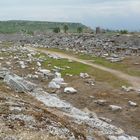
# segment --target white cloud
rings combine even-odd
[[[8,5],[8,0],[7,0],[7,4],[5,1],[5,3],[0,1],[0,4],[6,5],[1,7],[0,8],[0,19],[4,20],[9,19],[21,19],[36,20],[40,20],[61,21],[68,21],[83,22],[89,25],[95,26],[98,25],[109,27],[112,23],[112,27],[121,27],[121,23],[124,27],[125,23],[127,28],[127,24],[132,23],[132,20],[140,23],[137,19],[140,18],[140,0],[115,0],[117,1],[109,0],[60,0],[56,2],[56,0],[29,0],[31,1],[23,0],[25,1],[19,0],[12,0],[17,3],[12,2],[14,3],[12,5]]]

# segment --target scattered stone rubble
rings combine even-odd
[[[8,86],[15,90],[17,92],[27,93],[27,95],[31,95],[39,101],[43,103],[49,108],[54,108],[57,110],[59,110],[63,117],[68,117],[68,120],[70,120],[79,126],[83,124],[87,127],[88,130],[95,131],[97,128],[99,134],[103,135],[110,140],[139,140],[132,136],[127,136],[123,130],[114,126],[110,124],[110,120],[106,118],[98,118],[96,115],[82,111],[74,107],[66,101],[61,100],[55,95],[50,94],[46,92],[36,84],[27,80],[35,79],[39,79],[40,76],[46,79],[52,79],[47,87],[59,89],[64,86],[64,92],[76,93],[78,91],[71,87],[67,87],[67,82],[66,84],[58,71],[62,70],[64,68],[54,67],[54,73],[49,70],[41,68],[43,61],[47,59],[42,57],[36,58],[32,57],[37,54],[36,52],[29,50],[22,46],[20,41],[16,47],[16,45],[11,48],[0,48],[0,51],[6,55],[8,51],[9,58],[7,58],[7,62],[3,65],[7,68],[0,68],[0,79],[4,79]],[[73,50],[77,52],[92,54],[92,55],[104,57],[110,61],[115,62],[120,61],[127,55],[139,55],[139,48],[137,44],[135,52],[133,48],[133,43],[127,43],[129,44],[124,43],[124,47],[123,45],[120,50],[119,46],[119,42],[117,42],[117,46],[114,47],[114,41],[110,39],[102,38],[97,38],[96,36],[86,35],[67,35],[64,37],[63,35],[57,36],[48,35],[46,36],[42,36],[38,37],[43,39],[41,42],[40,40],[36,41],[37,37],[36,39],[26,38],[23,42],[23,44],[27,44],[31,45],[35,47],[45,47],[49,48],[52,47],[69,50]],[[59,124],[52,122],[49,127],[45,128],[53,135],[58,135],[62,138],[71,139],[77,139],[71,131],[70,129],[63,127]],[[6,119],[13,120],[20,120],[25,122],[29,128],[36,126],[36,121],[32,116],[28,115],[18,114],[20,115],[11,115]],[[14,68],[13,63],[10,59],[15,60],[15,64],[20,68],[26,71],[29,64],[36,64],[31,69],[36,70],[35,74],[28,74],[22,76],[22,72],[19,76],[11,72]],[[96,84],[94,79],[87,79],[91,77],[86,73],[80,73],[80,77],[84,79],[86,84],[92,85]],[[20,112],[26,108],[18,106],[13,106],[8,109],[11,111]],[[117,111],[122,110],[122,107],[114,105],[109,105],[110,109],[113,111]],[[100,105],[106,105],[107,101],[105,100],[96,100],[95,102]],[[133,91],[133,88],[131,87],[122,86],[122,89],[127,92]],[[130,101],[129,100],[128,104],[133,107],[137,107],[137,103]],[[51,58],[56,59],[61,59],[56,55],[50,55]],[[94,137],[87,133],[87,139],[94,139]],[[0,62],[3,63],[4,57],[0,57]],[[5,127],[1,126],[2,124],[0,124],[0,129]],[[17,54],[14,56],[11,54],[13,53]],[[38,43],[34,44],[34,42],[35,41]],[[71,59],[69,62],[72,63]],[[42,46],[39,44],[43,44]],[[46,118],[43,119],[46,120]]]
[[[123,60],[125,56],[132,55],[139,55],[140,53],[140,43],[139,36],[135,35],[113,35],[111,36],[102,34],[98,35],[88,34],[53,34],[49,34],[51,33],[44,35],[27,36],[23,35],[8,35],[9,38],[5,38],[3,37],[5,36],[1,35],[0,36],[1,41],[11,41],[16,43],[17,44],[22,46],[27,45],[35,47],[39,47],[54,48],[64,49],[68,51],[71,50],[77,52],[88,54],[90,54],[94,56],[99,56],[104,57],[108,60],[112,62],[116,62],[121,61]],[[59,59],[60,58],[56,55],[49,56],[55,59]],[[12,36],[16,36],[16,38],[14,37]]]
[[[18,40],[20,44],[27,45],[33,44],[34,47],[38,47],[55,48],[64,49],[68,51],[72,50],[73,51],[77,53],[79,52],[80,53],[90,54],[94,56],[99,56],[103,57],[112,62],[116,62],[121,61],[126,57],[124,56],[133,55],[139,55],[140,53],[140,41],[138,36],[117,35],[113,35],[111,36],[102,34],[98,35],[88,34],[64,34],[46,34],[48,35],[43,35],[31,37],[24,37],[24,41],[23,39]],[[52,58],[60,59],[58,57],[58,56],[52,56]]]
[[[68,84],[64,83],[64,79],[62,78],[60,73],[56,72],[55,74],[55,78],[52,79],[48,86],[50,88],[58,89],[62,87],[61,86],[67,85]]]
[[[9,73],[8,71],[6,74],[4,70],[2,75],[5,75],[4,80],[9,86],[18,92],[23,92],[28,94],[34,97],[39,101],[40,101],[46,105],[48,107],[59,109],[61,113],[64,116],[66,116],[71,120],[77,124],[86,124],[87,128],[92,130],[92,128],[94,132],[95,127],[100,133],[100,134],[104,135],[110,139],[111,140],[121,140],[122,138],[128,140],[139,140],[135,137],[129,136],[125,134],[123,130],[112,125],[107,123],[108,122],[103,121],[96,116],[97,115],[92,115],[82,111],[72,106],[72,105],[65,101],[60,100],[56,95],[52,95],[46,92],[41,88],[38,88],[38,86],[14,74]],[[32,121],[32,123],[35,123],[34,119],[32,117],[23,115],[18,115],[14,116],[9,116],[11,120],[16,118],[24,120],[25,122]],[[110,105],[111,109],[116,111],[117,110],[121,110],[122,108],[118,106]],[[58,73],[56,73],[56,78],[61,78],[61,75]],[[60,133],[62,132],[58,131],[58,135],[62,134]],[[60,80],[60,84],[62,82],[64,82]],[[51,128],[54,126],[50,126]],[[89,136],[89,135],[90,134],[86,135]]]

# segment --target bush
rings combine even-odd
[[[60,28],[58,27],[57,27],[53,29],[54,34],[55,33],[59,33],[60,32]]]

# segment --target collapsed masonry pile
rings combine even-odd
[[[94,137],[92,133],[90,132],[97,132],[97,134],[102,135],[110,140],[138,140],[138,138],[132,136],[126,135],[124,131],[123,130],[112,125],[99,119],[95,113],[91,114],[84,112],[72,106],[72,105],[65,101],[60,100],[56,95],[53,95],[46,92],[41,88],[40,88],[36,85],[16,75],[11,73],[7,70],[3,68],[1,69],[0,70],[0,78],[4,79],[4,80],[7,84],[8,85],[16,91],[19,92],[23,92],[32,96],[38,100],[46,105],[46,107],[50,108],[54,108],[58,110],[60,112],[61,116],[68,118],[67,120],[76,124],[77,125],[84,125],[88,131],[85,135],[86,135],[86,139],[94,139]],[[73,135],[73,138],[69,137],[68,139],[75,139]]]
[[[68,50],[73,50],[73,51],[82,53],[91,54],[97,56],[105,57],[106,58],[112,62],[116,62],[120,61],[127,55],[139,55],[140,53],[140,44],[139,37],[128,36],[122,35],[116,35],[112,36],[84,34],[80,35],[66,34],[48,34],[46,35],[35,36],[32,38],[26,38],[25,40],[21,40],[22,43],[25,44],[33,44],[34,47],[39,47],[56,48]]]
[[[77,53],[79,52],[80,53],[90,54],[94,56],[98,56],[103,57],[112,62],[116,62],[121,61],[127,56],[132,55],[140,55],[140,41],[139,36],[129,35],[114,35],[110,36],[106,35],[99,34],[101,35],[85,34],[55,34],[51,33],[53,34],[40,35],[30,36],[19,35],[17,36],[19,37],[15,38],[16,35],[7,35],[9,36],[4,39],[3,36],[1,39],[0,37],[0,41],[13,41],[16,45],[21,46],[27,45],[35,47],[36,47],[57,48],[67,50],[67,51],[71,50]],[[1,38],[1,34],[0,36]]]

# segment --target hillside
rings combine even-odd
[[[0,33],[19,33],[19,32],[31,34],[34,32],[41,32],[45,33],[48,32],[52,32],[54,28],[59,27],[61,30],[62,32],[64,25],[67,25],[69,29],[68,32],[77,32],[77,28],[80,27],[82,27],[83,31],[89,30],[87,29],[89,28],[84,25],[80,23],[76,23],[64,22],[54,22],[38,21],[0,21]]]

